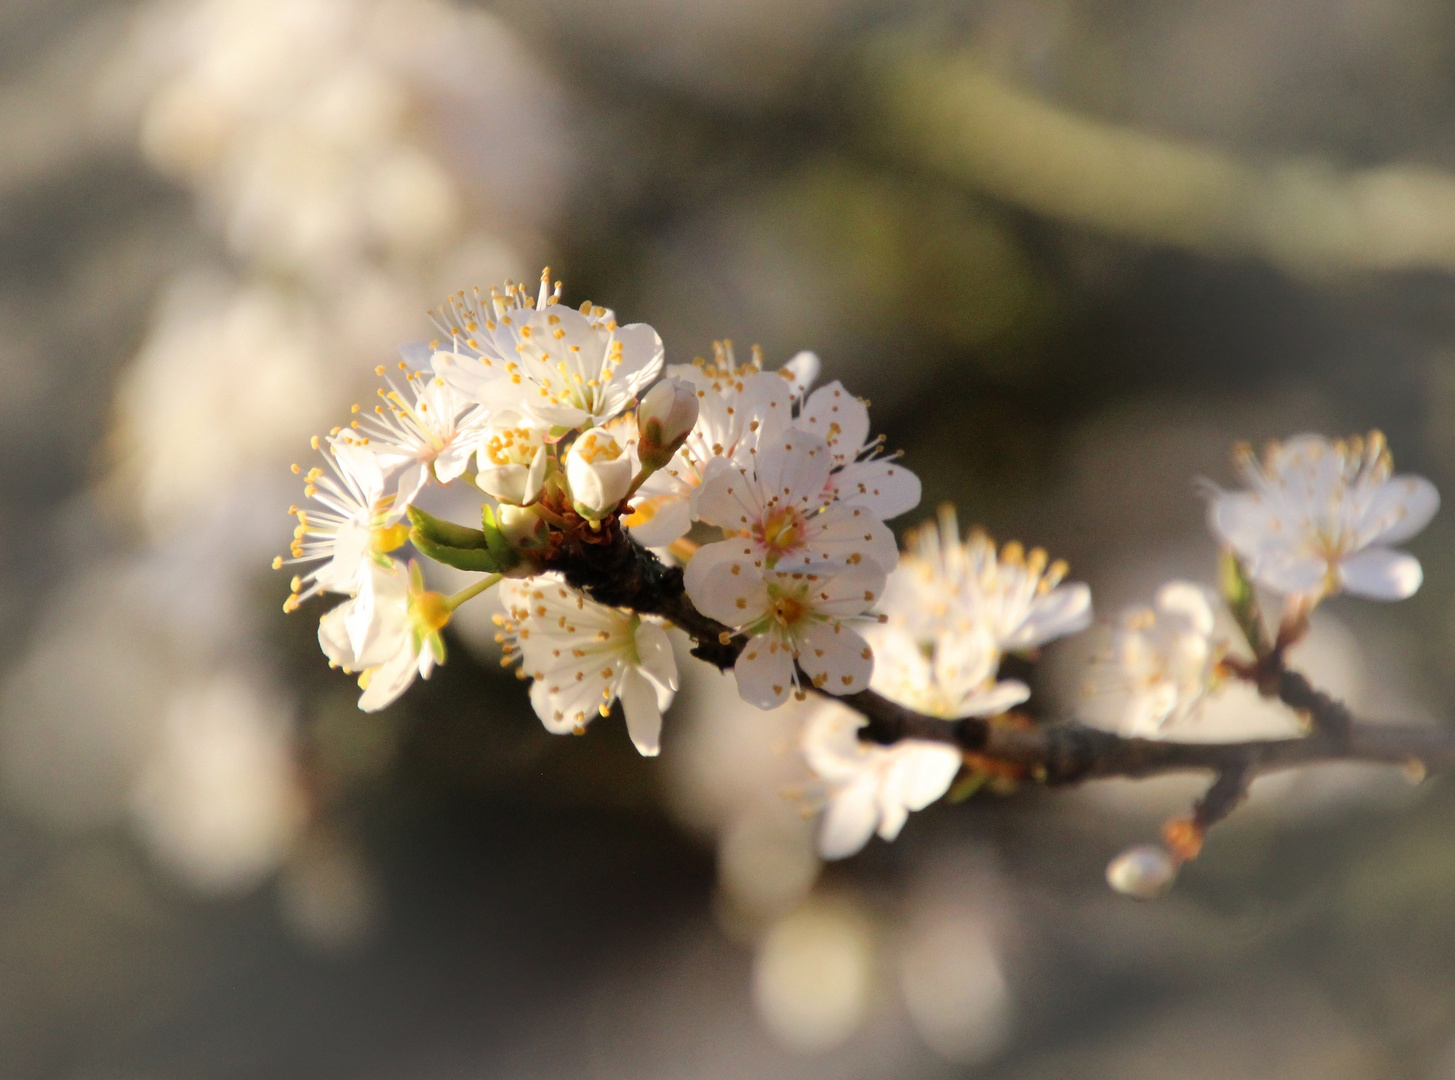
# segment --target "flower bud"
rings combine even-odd
[[[525,425],[515,414],[505,413],[493,419],[485,431],[478,451],[479,469],[476,482],[481,489],[501,502],[521,506],[535,501],[539,496],[546,473],[548,457],[541,430]]]
[[[574,508],[578,514],[592,521],[599,521],[613,511],[629,491],[633,478],[633,464],[630,456],[609,432],[601,428],[593,428],[581,434],[572,445],[566,457],[565,470]]]
[[[698,417],[699,405],[695,389],[682,379],[666,378],[658,382],[642,399],[637,411],[637,424],[639,433],[638,454],[646,471],[654,471],[666,465],[694,427]]]
[[[1177,875],[1178,864],[1171,854],[1162,847],[1151,845],[1137,845],[1125,850],[1107,865],[1106,878],[1111,887],[1118,892],[1138,900],[1149,900],[1158,897],[1168,889]]]
[[[509,505],[502,505],[496,516],[499,531],[512,546],[521,550],[530,550],[544,546],[549,530],[548,524],[531,509]]]

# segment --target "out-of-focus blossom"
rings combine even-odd
[[[953,746],[917,740],[904,740],[888,747],[862,742],[856,733],[867,722],[861,715],[827,703],[813,712],[804,725],[801,744],[806,762],[825,787],[826,806],[818,835],[818,851],[825,859],[839,859],[859,851],[876,831],[885,841],[896,838],[912,811],[922,809],[945,794],[962,764],[962,755]]]
[[[1000,651],[1028,650],[1085,628],[1092,618],[1090,589],[1082,583],[1062,583],[1068,567],[1061,561],[1050,563],[1045,552],[1038,548],[1027,554],[1019,543],[1007,543],[998,555],[993,541],[977,530],[962,540],[953,506],[941,506],[937,527],[928,525],[913,531],[907,539],[908,549],[888,585],[884,606],[892,624],[901,626],[920,641],[933,642],[948,633],[962,633],[978,626],[990,631]]]
[[[613,701],[620,699],[631,739],[643,757],[659,753],[663,710],[670,705],[678,684],[676,664],[664,628],[633,613],[598,604],[568,588],[558,574],[550,573],[522,581],[505,581],[500,587],[506,615],[497,617],[508,660],[519,658],[521,675],[532,678],[531,702],[547,730],[560,735],[584,728],[598,714],[607,715]]]
[[[1261,463],[1247,445],[1237,449],[1237,464],[1250,490],[1233,492],[1211,489],[1208,519],[1213,532],[1243,559],[1253,580],[1276,592],[1316,600],[1342,592],[1385,601],[1406,599],[1420,587],[1423,572],[1416,558],[1391,547],[1416,535],[1439,509],[1439,494],[1430,482],[1419,476],[1392,476],[1392,459],[1381,433],[1377,433],[1333,442],[1316,435],[1302,435],[1269,446]]]
[[[450,336],[450,349],[434,352],[434,371],[463,394],[496,410],[516,411],[542,424],[567,429],[603,423],[620,413],[661,371],[664,353],[660,336],[647,324],[618,325],[611,310],[584,302],[579,312],[559,304],[560,283],[551,290],[547,271],[543,273],[539,292],[533,303],[522,286],[507,282],[503,288],[492,288],[489,297],[458,293],[434,313],[441,330]]]
[[[1109,704],[1112,719],[1125,734],[1136,736],[1154,736],[1169,722],[1193,716],[1213,684],[1220,652],[1213,640],[1214,612],[1204,589],[1186,581],[1172,581],[1159,588],[1152,606],[1135,608],[1123,613],[1115,628],[1111,653],[1095,664],[1087,687],[1090,694]]]
[[[1016,680],[995,681],[1000,654],[988,630],[984,626],[945,636],[928,649],[899,626],[878,624],[864,631],[874,653],[874,669],[869,686],[892,700],[922,713],[951,719],[995,715],[1029,699],[1030,688]]]
[[[133,815],[140,832],[158,859],[203,892],[233,892],[253,885],[280,862],[303,815],[291,754],[291,725],[286,714],[247,681],[236,675],[223,675],[174,696],[166,712],[157,749],[140,776],[132,798]]]
[[[1004,1046],[1010,1034],[1014,1006],[997,948],[983,917],[947,906],[913,919],[907,928],[900,958],[899,983],[907,1010],[918,1033],[940,1055],[954,1062],[969,1063],[987,1060]]]
[[[874,945],[866,920],[842,902],[808,904],[781,920],[762,938],[755,957],[753,979],[754,1000],[761,1021],[777,1039],[802,1052],[822,1052],[842,1043],[859,1027],[868,1011],[873,987]]]

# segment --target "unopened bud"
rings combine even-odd
[[[652,471],[664,467],[689,435],[697,421],[699,409],[697,394],[694,388],[684,380],[667,378],[659,381],[642,399],[637,412],[637,424],[639,433],[638,454],[645,470]]]
[[[496,518],[499,531],[513,547],[523,550],[538,548],[544,546],[548,535],[549,527],[532,509],[508,505],[502,505],[499,509]]]
[[[1151,845],[1138,845],[1127,849],[1109,863],[1106,870],[1106,878],[1110,886],[1118,892],[1139,900],[1149,900],[1158,897],[1170,887],[1178,872],[1178,864],[1171,854],[1162,847]]]
[[[625,497],[631,486],[633,478],[632,459],[606,429],[593,428],[581,434],[572,445],[566,457],[565,470],[574,509],[582,516],[593,521],[598,521],[610,514]]]

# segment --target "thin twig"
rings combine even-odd
[[[1354,761],[1410,766],[1432,771],[1455,767],[1455,730],[1358,722],[1343,703],[1314,688],[1302,674],[1283,668],[1280,653],[1276,678],[1259,681],[1285,704],[1309,718],[1310,734],[1300,737],[1209,743],[1126,737],[1072,720],[1026,727],[995,724],[980,718],[950,720],[917,713],[869,689],[843,696],[825,695],[861,713],[867,720],[860,737],[887,746],[909,738],[937,742],[1023,769],[1030,777],[1052,786],[1110,777],[1139,778],[1178,772],[1208,772],[1217,777],[1196,811],[1200,825],[1211,825],[1233,810],[1257,775],[1323,762]],[[612,523],[593,543],[563,545],[554,552],[550,565],[564,574],[568,583],[604,603],[662,617],[685,631],[696,642],[693,654],[723,670],[733,666],[747,639],[697,611],[685,593],[681,569],[666,566]]]

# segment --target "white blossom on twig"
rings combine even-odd
[[[1269,446],[1261,462],[1246,445],[1238,448],[1235,459],[1249,490],[1228,492],[1211,486],[1208,517],[1212,532],[1242,558],[1251,577],[1269,590],[1313,601],[1342,592],[1385,601],[1408,598],[1422,583],[1422,569],[1415,557],[1392,548],[1421,531],[1439,507],[1439,494],[1429,480],[1413,475],[1392,476],[1392,459],[1382,434],[1377,431],[1335,442],[1308,433]]]

